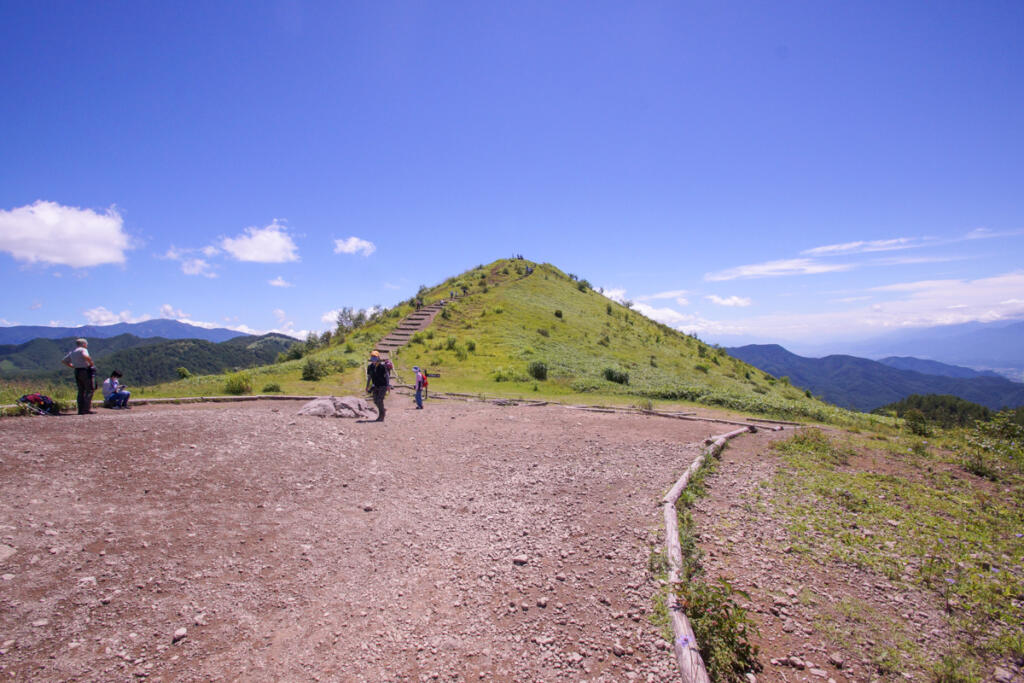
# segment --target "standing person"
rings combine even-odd
[[[130,393],[119,380],[123,375],[120,371],[114,370],[108,379],[103,382],[102,389],[105,405],[115,409],[130,408],[127,404]]]
[[[421,369],[422,380],[423,394],[424,398],[428,398],[428,391],[429,381],[425,369]]]
[[[413,368],[415,375],[415,401],[417,405],[417,409],[423,409],[423,399],[422,395],[425,382],[425,377],[419,366],[414,366]]]
[[[91,410],[92,397],[95,390],[95,365],[87,349],[88,343],[86,339],[80,337],[76,342],[76,348],[69,352],[62,361],[64,365],[73,369],[77,387],[77,407],[79,415],[94,414]]]
[[[378,417],[376,421],[384,422],[385,413],[384,399],[388,391],[390,378],[389,373],[385,365],[381,362],[381,358],[378,351],[371,352],[370,364],[367,368],[367,374],[366,391],[370,392],[372,387],[372,394],[373,400],[378,412]]]

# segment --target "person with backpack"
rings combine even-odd
[[[76,342],[76,347],[65,356],[61,363],[73,369],[77,387],[77,407],[79,415],[91,414],[92,397],[96,387],[95,380],[95,365],[87,349],[88,343],[86,339],[80,337]]]
[[[378,350],[371,353],[370,363],[367,370],[366,392],[372,392],[372,397],[378,413],[376,421],[383,422],[385,415],[384,400],[389,388],[390,374],[382,361]]]
[[[114,370],[108,379],[104,381],[102,387],[105,407],[109,407],[115,409],[130,409],[127,403],[130,396],[130,392],[125,387],[119,380],[123,375],[120,371]]]
[[[421,369],[417,366],[413,366],[413,370],[415,374],[415,401],[417,405],[417,409],[423,409],[423,390],[426,383],[425,375]]]

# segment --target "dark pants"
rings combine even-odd
[[[372,398],[378,412],[378,421],[383,421],[385,416],[384,400],[387,392],[387,387],[372,387]]]
[[[94,370],[91,368],[75,368],[74,373],[78,391],[77,396],[77,404],[78,414],[82,414],[91,410],[92,398],[95,390],[94,375]]]

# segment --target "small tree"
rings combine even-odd
[[[527,371],[530,376],[537,380],[547,380],[548,369],[545,363],[538,361],[533,361],[527,366]]]
[[[186,379],[191,378],[192,374],[186,367],[183,366],[176,368],[176,373],[180,379]]]

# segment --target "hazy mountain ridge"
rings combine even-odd
[[[210,329],[169,319],[155,319],[137,323],[119,323],[108,325],[88,325],[75,327],[27,326],[16,326],[0,327],[0,345],[22,344],[37,338],[48,339],[76,338],[83,337],[89,340],[114,337],[124,334],[128,334],[143,338],[160,337],[166,339],[200,339],[217,343],[227,341],[235,337],[248,336],[244,333],[224,328],[214,328]]]
[[[822,358],[808,358],[796,355],[778,345],[750,345],[726,349],[729,354],[777,377],[787,376],[793,385],[806,389],[832,403],[862,411],[866,411],[898,401],[913,394],[949,394],[994,409],[1024,405],[1024,385],[1000,377],[980,376],[963,378],[929,374],[897,368],[872,360],[846,355],[833,355]]]

